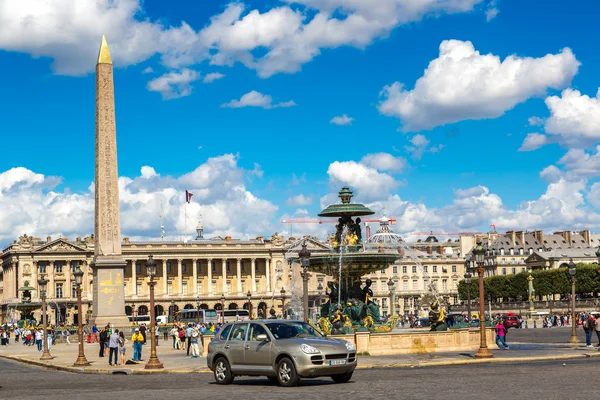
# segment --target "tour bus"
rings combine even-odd
[[[143,324],[150,325],[150,317],[149,315],[145,315],[137,316],[137,314],[134,318],[134,316],[128,316],[129,323],[135,325],[139,325]]]
[[[217,310],[219,317],[219,322],[223,322],[222,316],[224,316],[224,322],[245,321],[250,319],[249,311],[245,309],[237,310],[224,310],[226,311]]]
[[[194,323],[198,322],[207,324],[208,323],[215,323],[219,322],[219,317],[215,309],[200,309],[200,316],[197,309],[184,309],[176,313],[176,320],[181,322],[188,323]]]

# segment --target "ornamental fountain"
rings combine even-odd
[[[13,305],[15,310],[20,311],[20,319],[17,324],[20,327],[28,326],[32,325],[36,327],[37,323],[33,316],[34,311],[39,310],[42,306],[41,302],[31,302],[32,296],[31,292],[37,289],[29,285],[29,281],[25,281],[24,286],[17,289],[17,291],[21,293],[21,302]]]
[[[332,251],[328,254],[310,255],[308,271],[325,274],[334,278],[327,285],[326,294],[329,300],[321,306],[319,323],[321,329],[327,333],[340,334],[348,334],[355,331],[390,332],[395,323],[394,317],[390,318],[387,325],[379,325],[380,307],[371,300],[373,294],[370,278],[365,281],[364,287],[361,287],[363,276],[387,268],[402,256],[397,248],[387,252],[384,246],[378,245],[374,248],[365,245],[362,240],[361,217],[372,215],[375,213],[362,204],[352,203],[353,192],[346,186],[338,193],[342,203],[330,205],[317,215],[321,217],[338,217],[335,234],[331,236]]]

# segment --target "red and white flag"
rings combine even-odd
[[[189,205],[191,202],[191,200],[193,195],[190,191],[189,193],[186,189],[185,193],[186,197],[186,201]]]

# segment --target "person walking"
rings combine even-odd
[[[93,338],[92,343],[97,343],[98,341],[98,329],[96,325],[94,324],[92,328],[92,330]]]
[[[135,328],[135,331],[132,337],[133,347],[133,351],[134,351],[132,360],[140,362],[141,360],[142,362],[142,346],[144,339],[141,333],[139,328]]]
[[[176,326],[174,324],[170,332],[170,333],[172,337],[173,345],[173,349],[176,349],[176,343],[178,339],[178,330]]]
[[[70,339],[71,334],[69,330],[67,329],[65,333],[66,341],[67,344],[71,344]]]
[[[123,331],[119,332],[119,339],[118,343],[119,347],[119,353],[121,360],[121,364],[125,366],[126,353],[126,349],[125,344],[128,342],[124,335]]]
[[[582,324],[586,337],[586,347],[590,348],[594,346],[591,343],[592,335],[595,330],[595,321],[590,313],[585,318]]]
[[[200,356],[199,343],[199,332],[198,328],[194,328],[190,336],[190,345],[192,354],[192,358],[199,358]]]
[[[104,357],[105,355],[105,351],[104,346],[108,336],[108,333],[105,326],[100,332],[98,336],[99,336],[99,341],[98,339],[99,347],[99,357]]]
[[[598,347],[600,347],[600,319],[595,319],[595,330],[598,338],[599,344],[598,342]]]
[[[509,349],[509,346],[506,344],[505,339],[505,334],[506,328],[504,325],[502,320],[499,320],[495,328],[496,330],[496,343],[500,348],[501,346],[499,345],[503,345],[505,349]]]
[[[191,344],[192,334],[194,330],[193,331],[192,325],[190,322],[186,330],[187,344],[187,351],[186,355],[189,356]]]
[[[118,353],[119,341],[120,337],[118,328],[117,330],[116,328],[113,333],[109,336],[109,365],[112,366],[113,364],[113,357],[114,359],[114,363],[115,365],[119,365],[118,360]]]
[[[143,339],[143,344],[146,344],[146,337],[147,329],[145,323],[143,323],[140,328],[140,333],[142,334],[144,341]]]
[[[48,327],[47,334],[47,343],[48,351],[51,351],[51,349],[53,342],[53,331],[49,328]]]

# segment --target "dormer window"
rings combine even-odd
[[[512,248],[509,250],[510,254],[510,255],[514,255],[514,249]]]

